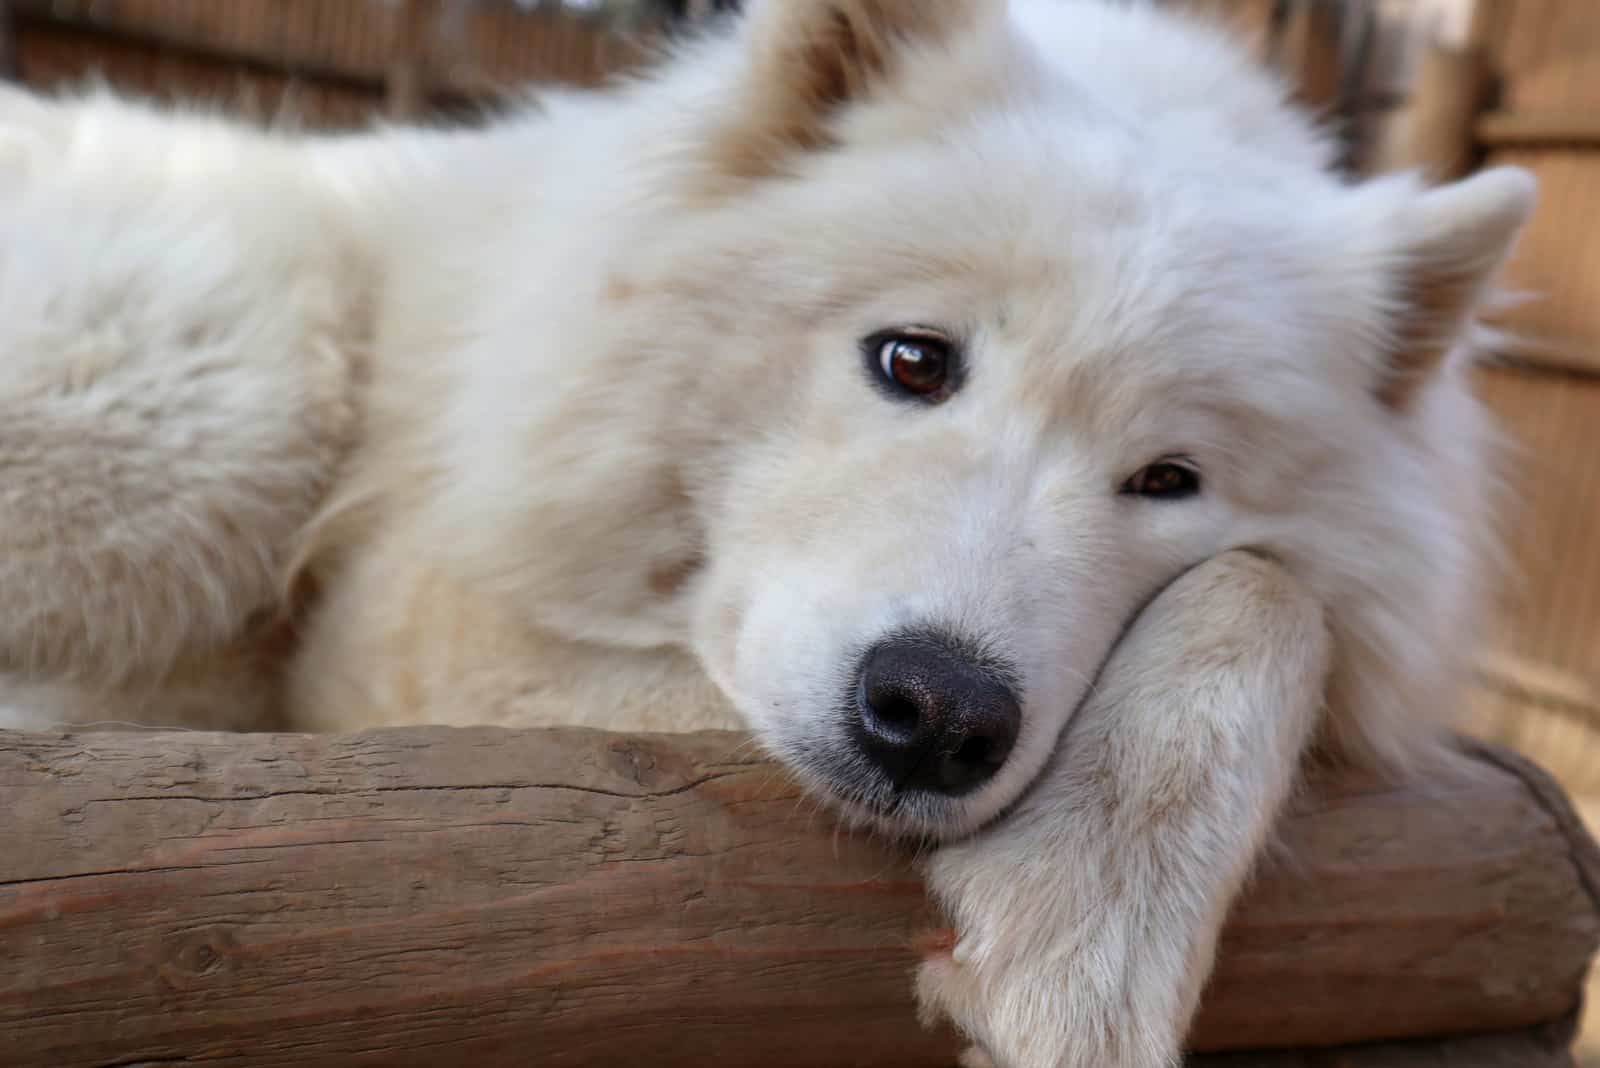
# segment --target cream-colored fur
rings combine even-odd
[[[983,1049],[1003,1065],[1162,1065],[1174,1055],[1175,1026],[1193,1015],[1226,911],[1291,787],[1297,762],[1315,727],[1329,660],[1329,642],[1319,601],[1272,561],[1233,551],[1194,569],[1165,591],[1118,645],[1099,686],[1068,728],[1050,765],[1016,810],[990,833],[946,848],[931,861],[931,887],[950,910],[961,937],[950,957],[929,960],[918,977],[923,1004],[967,1023]]]
[[[399,722],[585,723],[632,729],[747,724],[817,792],[883,828],[946,838],[993,826],[934,855],[929,874],[962,935],[957,954],[926,966],[922,994],[1007,1068],[1160,1068],[1175,1057],[1227,903],[1254,858],[1314,733],[1353,757],[1404,766],[1424,759],[1472,637],[1487,538],[1489,431],[1462,378],[1472,314],[1532,204],[1528,177],[1505,169],[1433,191],[1406,177],[1353,185],[1330,174],[1325,143],[1221,37],[1144,8],[1033,0],[764,0],[745,20],[685,46],[648,79],[603,94],[558,93],[473,131],[386,129],[341,138],[272,133],[96,94],[53,100],[0,91],[0,726],[121,721],[340,729]],[[1008,664],[1024,709],[1019,744],[992,781],[960,799],[887,799],[850,758],[848,688],[864,648],[916,623],[955,629]],[[885,397],[860,351],[863,337],[915,325],[956,338],[968,364],[961,390],[935,407]],[[1202,472],[1200,495],[1160,502],[1117,492],[1140,467],[1177,454]]]

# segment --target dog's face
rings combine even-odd
[[[948,115],[917,107],[940,91],[905,87],[903,104],[863,105],[855,128],[695,220],[690,290],[702,293],[695,347],[714,371],[701,396],[724,443],[719,463],[700,473],[708,567],[693,591],[696,652],[764,741],[816,788],[882,828],[937,837],[966,832],[995,816],[1036,778],[1121,632],[1150,598],[1184,570],[1230,547],[1275,552],[1317,580],[1351,570],[1347,557],[1378,552],[1387,513],[1423,501],[1431,522],[1449,523],[1451,486],[1426,484],[1436,473],[1417,431],[1426,395],[1391,356],[1404,330],[1393,317],[1401,276],[1444,235],[1477,228],[1462,305],[1503,250],[1527,192],[1514,177],[1431,202],[1405,182],[1356,190],[1270,161],[1230,168],[1165,154],[1087,108],[1066,88],[1028,84],[1013,104],[968,102]],[[1455,309],[1439,308],[1441,330],[1455,330]],[[1405,356],[1427,361],[1421,334]]]
[[[1303,316],[1285,312],[1306,300],[1288,263],[1264,271],[1258,244],[1280,236],[1249,218],[1216,214],[1198,193],[1146,179],[1097,182],[1065,151],[1032,138],[1031,159],[1018,160],[1011,124],[968,131],[959,149],[928,147],[890,153],[793,190],[771,214],[794,222],[759,246],[760,267],[728,299],[767,325],[748,341],[757,366],[741,376],[739,404],[762,421],[744,428],[708,537],[710,568],[699,611],[700,652],[765,741],[828,791],[896,827],[928,833],[962,831],[994,815],[1034,778],[1120,632],[1146,600],[1184,569],[1247,538],[1253,513],[1301,499],[1300,484],[1335,442],[1314,443],[1332,388],[1371,403],[1360,385],[1316,379]]]

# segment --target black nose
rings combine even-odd
[[[857,745],[898,787],[958,796],[989,780],[1005,762],[1016,740],[1021,720],[1020,706],[1002,672],[982,664],[952,641],[930,633],[889,638],[870,649],[864,659],[858,691]]]

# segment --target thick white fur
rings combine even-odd
[[[961,937],[952,955],[925,963],[919,979],[923,1003],[968,1024],[981,1049],[1004,1065],[1161,1065],[1169,1062],[1197,1003],[1226,911],[1268,833],[1320,713],[1330,645],[1318,600],[1271,561],[1235,551],[1203,564],[1168,588],[1118,645],[1096,690],[1069,727],[1051,763],[1012,814],[990,833],[946,848],[931,861],[931,886],[950,911]]]
[[[997,825],[935,856],[931,876],[963,935],[958,958],[929,963],[923,993],[1008,1067],[1162,1066],[1174,1057],[1227,900],[1250,865],[1313,732],[1351,756],[1400,766],[1422,759],[1471,642],[1487,538],[1489,431],[1462,378],[1472,314],[1532,204],[1527,176],[1505,169],[1435,191],[1404,177],[1353,186],[1333,176],[1319,135],[1221,38],[1142,7],[1014,0],[765,0],[746,21],[686,47],[648,80],[604,94],[558,94],[476,131],[389,130],[331,138],[261,132],[199,114],[160,112],[104,94],[54,100],[0,91],[0,725],[127,720],[341,729],[388,722],[573,722],[667,730],[745,722],[819,792],[858,802],[843,695],[862,649],[896,628],[925,622],[962,631],[1014,667],[1025,713],[1022,739],[997,778],[960,802],[856,813],[896,830],[946,835]],[[937,408],[895,403],[873,388],[857,347],[875,330],[938,325],[964,342],[970,380]],[[1203,494],[1159,504],[1116,492],[1134,470],[1173,453],[1200,466]]]

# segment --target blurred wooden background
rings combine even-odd
[[[1443,178],[1488,161],[1519,162],[1540,176],[1543,201],[1509,276],[1530,298],[1499,322],[1509,334],[1480,374],[1484,393],[1519,445],[1508,482],[1524,507],[1508,521],[1516,567],[1502,599],[1495,653],[1482,662],[1473,716],[1475,730],[1528,752],[1560,775],[1600,825],[1600,3],[1595,0],[1165,0],[1227,23],[1250,39],[1258,59],[1279,69],[1340,136],[1352,172],[1420,166]],[[0,0],[0,73],[39,86],[73,85],[94,74],[120,86],[170,97],[206,98],[260,117],[285,118],[316,127],[349,127],[374,117],[470,116],[481,105],[527,83],[594,85],[641,62],[674,25],[733,5],[720,0]]]

